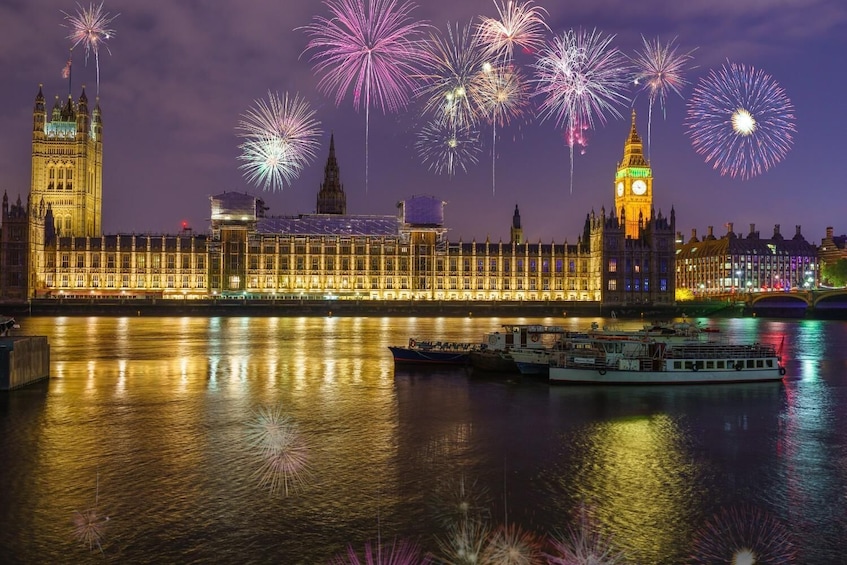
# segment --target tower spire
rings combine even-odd
[[[335,153],[334,138],[334,134],[331,134],[329,153],[325,169],[325,175],[318,194],[317,199],[316,213],[321,214],[337,214],[342,215],[346,214],[346,197],[340,179],[340,172]]]

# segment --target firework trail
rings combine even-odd
[[[569,30],[558,36],[544,48],[534,66],[536,73],[536,89],[534,95],[542,97],[540,108],[542,120],[552,119],[567,132],[577,132],[583,127],[594,128],[595,122],[605,123],[608,114],[621,118],[616,106],[628,101],[625,93],[629,85],[629,71],[626,59],[618,49],[610,46],[614,36],[603,36],[599,31]],[[573,145],[570,145],[570,181],[571,193],[573,186]]]
[[[401,110],[407,106],[415,85],[413,75],[417,74],[416,62],[420,60],[419,38],[427,24],[412,19],[411,15],[416,6],[410,2],[395,0],[326,0],[325,4],[331,13],[330,17],[314,16],[313,23],[302,28],[310,38],[304,53],[310,50],[315,72],[322,75],[318,83],[319,90],[334,97],[339,106],[348,91],[352,89],[354,109],[364,106],[366,117],[365,154],[366,192],[368,187],[369,114],[371,106],[380,107],[383,112]]]
[[[693,50],[683,53],[677,53],[676,37],[663,45],[657,37],[654,41],[648,41],[642,34],[643,51],[638,52],[632,60],[635,70],[634,84],[647,93],[649,102],[648,119],[648,161],[650,156],[652,113],[654,102],[658,99],[664,117],[667,95],[672,92],[682,97],[681,89],[688,84],[683,76],[688,64],[693,58]]]
[[[528,104],[528,87],[518,71],[513,65],[495,67],[485,62],[482,72],[476,82],[477,102],[481,113],[492,125],[492,195],[495,191],[495,176],[497,125],[507,125],[512,119],[521,115]]]
[[[103,554],[102,543],[106,527],[110,519],[108,516],[101,516],[98,512],[97,508],[99,501],[99,474],[98,472],[95,495],[95,502],[93,507],[82,511],[74,511],[73,518],[73,536],[79,541],[89,546],[89,551],[93,551],[95,547]]]
[[[112,16],[103,11],[103,1],[98,7],[91,3],[88,9],[84,9],[81,5],[77,3],[78,11],[74,16],[63,11],[66,20],[71,31],[68,37],[72,42],[71,50],[81,43],[84,47],[86,65],[90,52],[94,53],[96,65],[97,93],[99,97],[100,70],[99,65],[99,49],[102,43],[110,53],[105,41],[112,38],[115,34],[114,30],[108,27],[118,15]],[[70,68],[70,58],[67,67],[69,78]]]
[[[249,425],[248,438],[248,445],[262,463],[256,473],[259,479],[260,487],[268,487],[271,493],[282,491],[285,496],[303,486],[309,477],[308,452],[306,442],[291,419],[283,414],[280,407],[271,409],[262,407],[257,411],[253,420]]]
[[[575,526],[571,526],[565,534],[553,537],[550,541],[551,553],[546,555],[548,565],[622,565],[625,561],[624,555],[615,549],[609,540],[602,535],[599,530],[599,524],[589,514],[584,505],[579,508],[579,515]]]
[[[255,106],[243,115],[236,128],[237,135],[246,140],[238,146],[243,151],[239,158],[243,162],[240,168],[244,170],[247,179],[266,189],[282,190],[286,183],[290,184],[297,178],[304,167],[313,161],[319,148],[320,122],[314,118],[315,114],[306,100],[296,95],[291,97],[286,93],[283,97],[268,91],[268,100],[255,100]]]
[[[688,103],[686,122],[694,149],[722,175],[737,176],[745,180],[762,173],[782,160],[792,146],[792,133],[796,131],[794,123],[794,108],[782,87],[764,72],[753,67],[727,62],[721,69],[712,71],[698,83]]]
[[[742,564],[767,563],[776,563],[785,564],[796,563],[796,553],[790,532],[783,524],[761,510],[747,507],[733,507],[724,510],[706,522],[693,544],[693,552],[691,563],[699,564],[724,563]]]
[[[447,25],[447,35],[436,32],[430,35],[430,39],[425,45],[423,55],[422,72],[418,77],[422,83],[416,90],[417,96],[424,99],[424,113],[444,120],[456,128],[474,126],[478,118],[477,83],[482,74],[485,58],[469,26]]]
[[[459,167],[466,172],[469,166],[474,165],[478,162],[477,157],[480,151],[478,133],[469,126],[461,126],[457,127],[443,119],[430,121],[418,132],[415,146],[424,164],[431,171],[441,174],[454,175]]]
[[[347,555],[339,555],[330,560],[330,565],[428,565],[432,562],[431,558],[422,551],[417,544],[403,540],[396,540],[390,545],[379,545],[375,547],[369,542],[365,544],[364,556],[360,557],[352,546],[348,546]]]
[[[516,524],[501,525],[491,536],[488,543],[483,551],[481,563],[493,565],[533,565],[542,563],[542,539],[535,534],[524,530]]]
[[[478,41],[485,46],[485,55],[497,59],[504,64],[512,61],[515,48],[519,47],[528,53],[534,53],[543,47],[545,39],[545,35],[549,28],[544,20],[544,15],[548,12],[543,8],[534,6],[532,0],[522,2],[510,0],[504,4],[494,1],[498,14],[498,18],[480,16],[480,22],[477,27]]]

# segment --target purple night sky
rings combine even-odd
[[[199,232],[208,229],[209,196],[226,191],[246,191],[263,198],[273,214],[313,213],[332,131],[350,214],[394,214],[396,201],[415,194],[432,194],[447,201],[446,218],[451,240],[507,240],[514,204],[520,206],[527,241],[576,241],[587,212],[612,207],[614,174],[629,128],[629,108],[589,132],[586,153],[575,157],[573,194],[569,193],[569,151],[553,121],[542,122],[530,115],[499,130],[496,194],[492,195],[489,143],[474,168],[451,177],[430,172],[421,162],[414,147],[419,104],[398,115],[371,109],[369,187],[365,192],[365,115],[354,110],[351,94],[337,108],[332,98],[319,92],[308,54],[301,56],[309,37],[299,28],[328,11],[318,0],[105,1],[104,10],[117,17],[110,25],[117,33],[100,52],[100,98],[104,126],[103,225],[105,233],[176,233],[184,220]],[[827,225],[847,233],[847,201],[841,192],[847,133],[847,77],[843,60],[847,47],[847,4],[842,0],[712,0],[708,2],[668,0],[566,2],[543,0],[535,3],[548,11],[547,23],[556,34],[578,26],[616,35],[613,44],[630,56],[641,46],[641,37],[677,40],[681,52],[696,48],[684,95],[687,99],[698,80],[727,60],[762,68],[782,86],[796,109],[794,145],[784,160],[760,176],[745,181],[723,177],[694,152],[684,127],[685,101],[671,93],[665,120],[654,105],[651,158],[654,175],[654,206],[666,213],[675,206],[678,229],[687,237],[693,227],[702,235],[710,224],[720,236],[729,222],[745,235],[751,222],[767,238],[777,223],[789,238],[798,224],[809,242],[819,243]],[[70,47],[62,11],[76,13],[78,4],[69,0],[4,0],[0,5],[0,70],[4,79],[0,119],[0,189],[25,200],[30,180],[31,113],[39,82],[51,107],[54,96],[68,97],[68,81],[60,76]],[[241,115],[270,91],[303,95],[317,112],[324,133],[316,161],[282,192],[266,192],[247,183],[239,169],[236,127]],[[421,0],[414,14],[442,30],[449,23],[476,23],[478,15],[497,16],[493,0]],[[80,47],[75,51],[72,93],[76,100],[84,83],[90,100],[97,94],[93,54],[86,67]],[[639,131],[646,144],[648,99],[644,93],[635,99]],[[526,70],[533,57],[521,53],[516,59]]]

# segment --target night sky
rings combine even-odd
[[[308,54],[301,56],[309,39],[300,27],[329,12],[318,0],[163,0],[105,1],[104,10],[118,17],[110,25],[117,33],[100,52],[100,98],[104,127],[103,228],[106,233],[176,233],[184,220],[201,233],[208,228],[209,196],[226,191],[246,191],[263,198],[273,214],[313,213],[332,131],[350,214],[394,214],[396,201],[417,194],[431,194],[448,201],[445,218],[451,241],[508,240],[512,211],[519,204],[527,241],[576,241],[587,213],[613,204],[613,178],[629,129],[629,107],[588,133],[586,153],[575,157],[573,194],[569,188],[568,149],[556,124],[529,115],[499,130],[496,193],[492,194],[490,143],[474,168],[451,177],[428,172],[414,148],[419,104],[397,115],[371,110],[369,185],[365,191],[365,115],[354,110],[350,94],[337,108],[333,99],[319,92]],[[666,118],[654,114],[651,152],[655,207],[666,213],[674,206],[678,228],[687,238],[693,227],[702,235],[710,224],[720,236],[730,221],[744,235],[752,222],[765,238],[777,223],[789,238],[800,224],[807,240],[819,244],[827,225],[847,233],[847,203],[842,185],[847,145],[847,63],[847,4],[842,0],[667,0],[567,2],[544,0],[536,3],[548,10],[547,22],[554,32],[581,27],[616,35],[613,44],[630,56],[641,46],[641,35],[666,41],[676,37],[681,52],[696,48],[686,98],[699,79],[728,60],[761,68],[783,87],[795,108],[796,132],[792,149],[779,165],[748,181],[719,176],[693,149],[683,123],[687,100],[670,95]],[[32,105],[40,83],[51,107],[54,96],[68,97],[68,81],[61,76],[70,45],[62,11],[77,12],[76,2],[51,0],[3,0],[0,4],[0,73],[4,81],[0,109],[0,189],[25,200],[30,181]],[[317,159],[281,192],[266,192],[247,183],[239,169],[236,127],[241,115],[270,91],[303,95],[317,112],[324,135]],[[479,15],[497,16],[493,0],[422,0],[414,14],[443,30],[448,22],[474,23]],[[74,54],[72,94],[77,99],[84,84],[90,100],[96,96],[95,62],[78,48]],[[635,98],[639,131],[646,142],[648,101],[644,93]],[[527,69],[533,56],[521,53],[516,60]],[[483,140],[491,131],[482,127]]]

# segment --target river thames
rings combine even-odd
[[[779,383],[621,387],[551,385],[530,378],[482,376],[463,369],[395,369],[387,345],[403,345],[411,338],[476,342],[505,323],[556,324],[583,331],[599,318],[256,318],[36,317],[22,320],[20,333],[50,337],[52,378],[30,387],[0,394],[0,550],[4,563],[326,563],[352,546],[362,556],[366,543],[409,541],[447,561],[447,512],[461,484],[474,508],[494,530],[506,521],[538,536],[567,537],[568,528],[590,527],[634,564],[704,563],[707,551],[725,556],[747,544],[761,562],[843,563],[847,544],[847,330],[845,322],[751,318],[696,320],[720,330],[720,336],[780,345],[788,375]],[[288,494],[269,490],[251,434],[261,414],[278,410],[296,433],[306,461]],[[75,537],[75,517],[96,509],[103,552]],[[636,328],[642,324],[617,320],[621,327]]]

